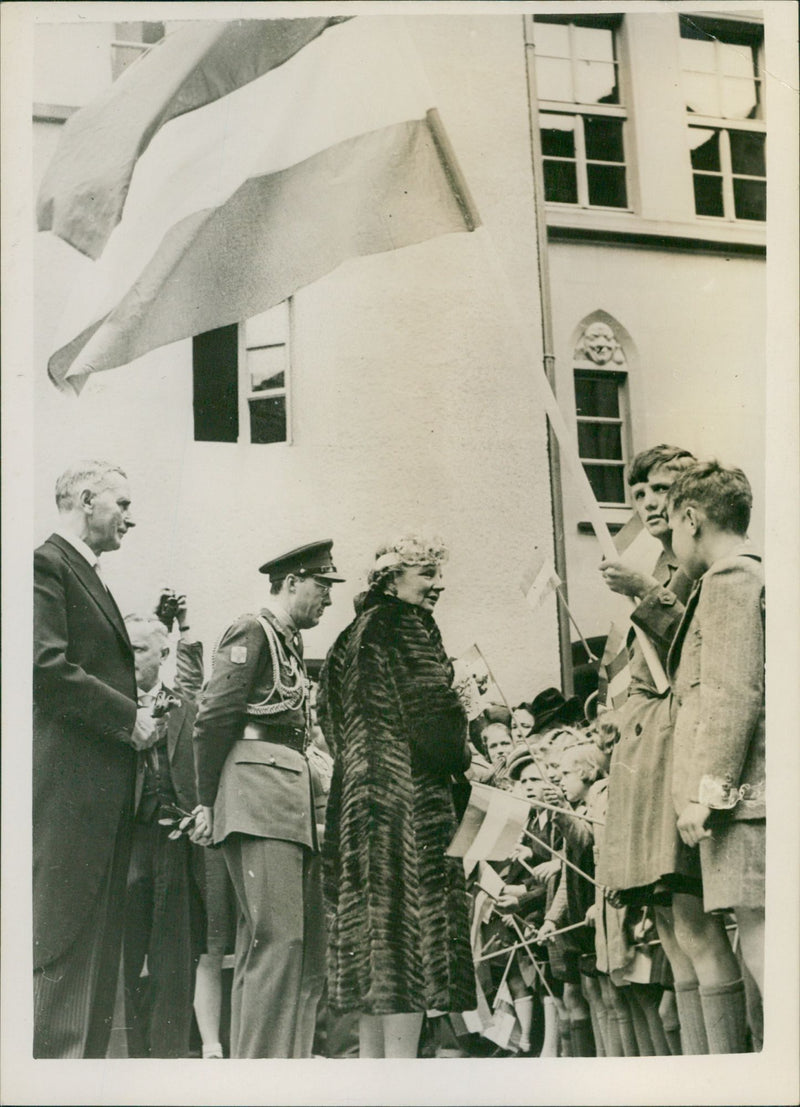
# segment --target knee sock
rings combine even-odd
[[[555,1001],[550,995],[543,997],[542,1003],[544,1018],[544,1040],[540,1057],[558,1057],[558,1016]]]
[[[596,1052],[590,1017],[570,1022],[570,1037],[573,1057],[595,1057]]]
[[[747,1028],[744,981],[740,979],[727,984],[699,988],[699,993],[709,1046],[709,1053],[714,1054],[740,1053],[746,1051],[747,1045],[746,1038]]]
[[[634,995],[629,994],[629,1004],[631,1012],[631,1020],[639,1056],[655,1056],[655,1049],[651,1037],[647,1020],[645,1014]],[[634,985],[627,990],[632,993]]]
[[[526,1053],[530,1051],[531,1043],[531,1032],[533,1017],[533,1006],[534,1000],[532,995],[517,998],[513,1000],[513,1004],[517,1018],[520,1024],[521,1031],[520,1052]]]
[[[563,1018],[559,1015],[558,1031],[559,1039],[559,1056],[564,1057],[572,1057],[571,1026],[569,1019]]]
[[[614,1012],[606,1009],[605,1018],[605,1041],[606,1055],[610,1057],[623,1057],[624,1055],[618,1021]]]
[[[639,1055],[637,1041],[633,1023],[630,1014],[624,1012],[617,1009],[614,1016],[618,1028],[622,1051],[622,1055],[626,1057]]]
[[[697,983],[680,983],[676,981],[674,987],[680,1025],[680,1035],[683,1055],[709,1054],[709,1046]]]
[[[674,1000],[674,992],[665,990],[658,1012],[671,1055],[681,1055],[680,1023],[677,1014],[677,1007]]]
[[[596,1056],[601,1057],[607,1056],[605,1039],[606,1035],[605,1026],[605,1011],[598,1003],[590,1002],[590,1014],[596,1050]]]

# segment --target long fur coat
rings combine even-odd
[[[325,895],[331,918],[329,949],[329,1001],[334,1008],[378,1015],[428,1010],[461,1011],[475,1008],[474,976],[469,943],[468,908],[461,861],[444,855],[456,827],[449,776],[469,766],[465,714],[452,687],[452,671],[433,617],[422,608],[370,591],[358,615],[331,647],[322,676],[320,723],[335,757],[323,853]]]

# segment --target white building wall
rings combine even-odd
[[[574,417],[575,405],[572,375],[573,337],[579,322],[598,308],[608,312],[627,330],[636,346],[638,364],[628,364],[634,453],[662,442],[685,447],[702,459],[716,457],[722,464],[742,467],[755,490],[751,535],[756,543],[763,543],[764,515],[766,269],[762,258],[557,242],[550,247],[559,402]],[[578,534],[578,522],[585,518],[573,494],[568,472],[564,474],[564,500],[571,604],[586,635],[606,634],[616,603],[595,572],[601,556],[594,536]],[[609,520],[625,516],[609,509]]]
[[[99,455],[121,462],[131,476],[137,525],[119,553],[108,559],[107,576],[125,611],[152,603],[162,582],[187,590],[192,604],[192,623],[209,646],[230,618],[261,603],[266,584],[256,567],[269,556],[315,537],[333,537],[336,563],[349,582],[334,589],[334,605],[319,628],[307,635],[307,656],[321,656],[350,615],[376,542],[408,528],[436,530],[452,549],[446,592],[437,614],[448,650],[458,654],[477,640],[510,700],[526,697],[560,678],[553,598],[535,614],[524,604],[518,582],[536,550],[553,547],[544,421],[534,402],[531,374],[542,370],[509,344],[507,318],[481,252],[480,238],[490,233],[540,346],[527,94],[521,17],[421,17],[409,21],[444,121],[486,227],[479,234],[450,236],[387,255],[353,261],[296,296],[293,307],[293,444],[250,447],[192,441],[190,342],[181,342],[90,380],[79,399],[56,392],[44,375],[59,305],[84,260],[47,234],[37,242],[36,406],[36,541],[47,535],[54,519],[51,488],[58,473],[76,457]],[[43,166],[49,126],[39,125],[37,165]]]

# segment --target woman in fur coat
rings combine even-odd
[[[334,1009],[359,1013],[360,1057],[415,1057],[424,1011],[461,1011],[475,1008],[474,976],[469,943],[468,906],[461,861],[444,854],[456,828],[450,778],[470,766],[466,716],[453,685],[453,673],[432,614],[443,587],[441,569],[446,553],[441,544],[410,536],[379,548],[369,578],[369,591],[357,601],[357,615],[330,649],[323,672],[319,711],[322,728],[335,758],[323,854],[325,895],[331,918],[328,965],[329,1001]]]

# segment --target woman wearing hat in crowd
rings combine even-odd
[[[332,645],[323,670],[321,724],[335,759],[324,842],[324,886],[332,916],[328,961],[329,1001],[334,1009],[359,1013],[360,1057],[416,1057],[424,1012],[473,1010],[476,1002],[469,938],[468,908],[461,860],[444,855],[456,827],[450,778],[469,767],[466,715],[453,685],[453,673],[432,614],[443,588],[441,568],[447,554],[441,543],[410,535],[378,549],[356,617]]]

